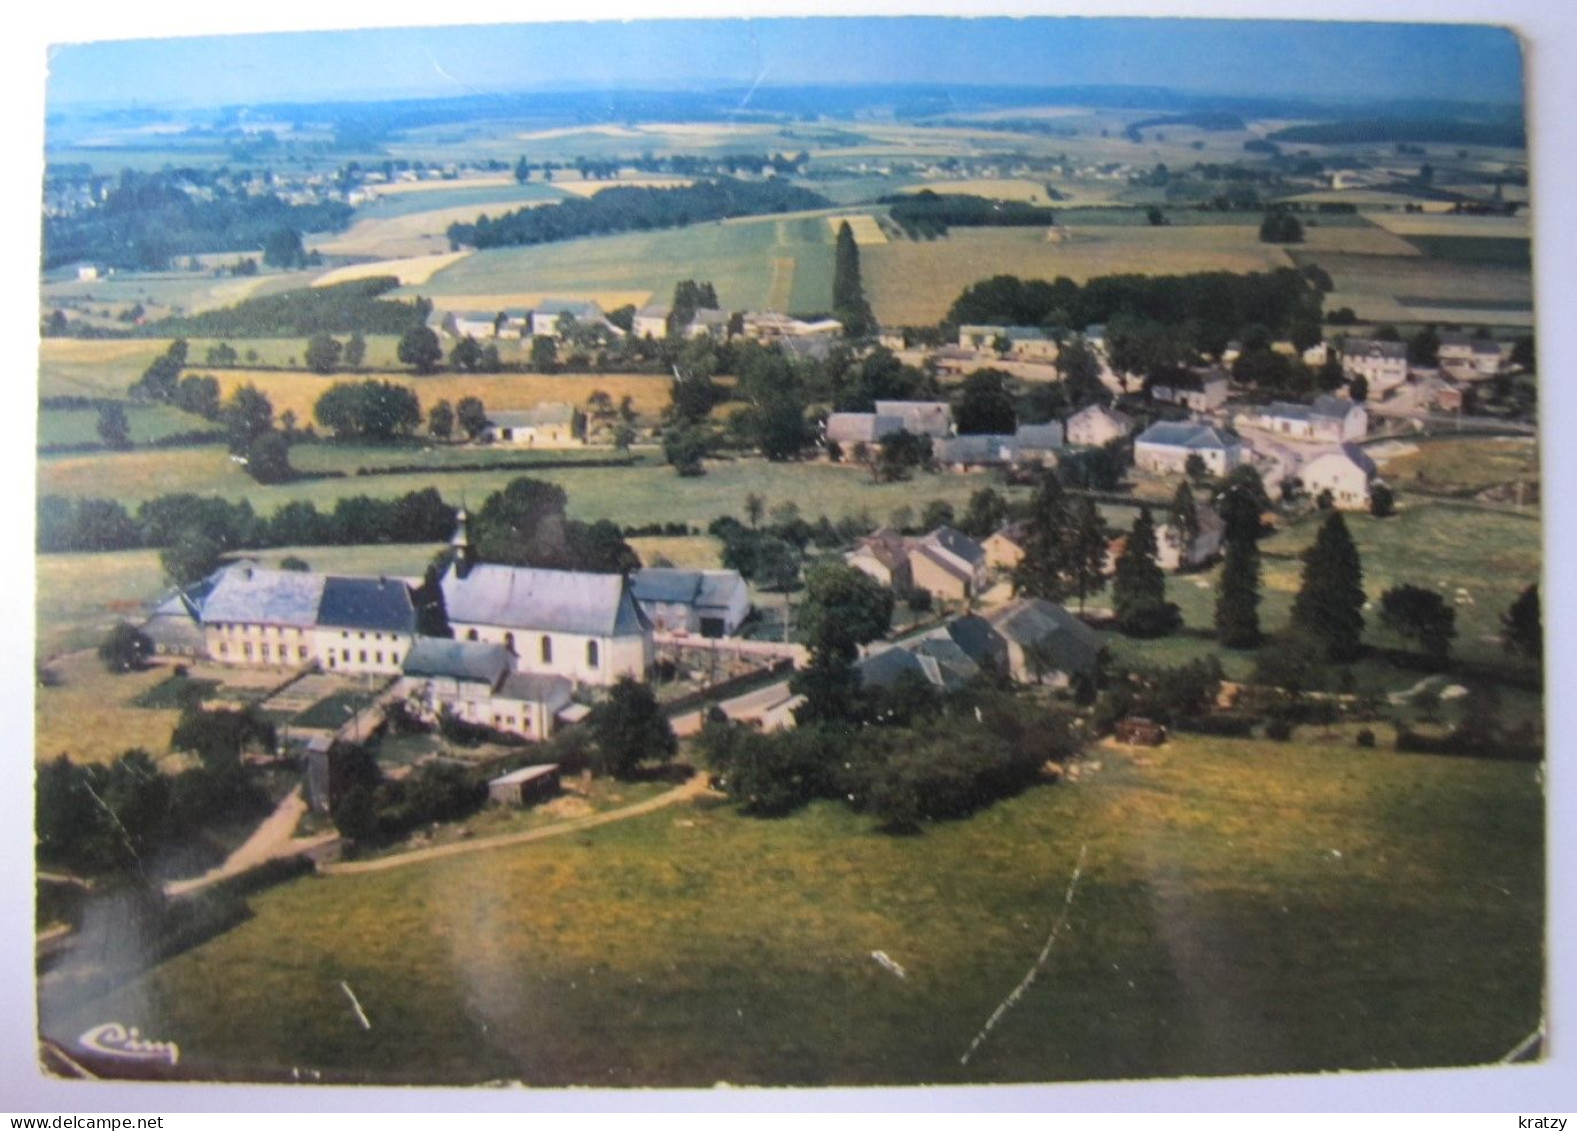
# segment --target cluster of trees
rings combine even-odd
[[[1322,293],[1311,277],[1290,267],[1263,273],[1210,272],[1168,276],[1115,275],[1092,278],[1082,285],[1065,278],[1026,281],[1010,275],[995,276],[966,288],[952,305],[945,320],[950,325],[969,323],[1028,325],[1080,329],[1096,323],[1106,323],[1108,348],[1115,368],[1146,373],[1162,362],[1185,363],[1200,354],[1219,355],[1229,341],[1242,338],[1245,327],[1260,326],[1276,337],[1305,333],[1311,325],[1317,341]],[[1153,338],[1161,330],[1172,344],[1169,356],[1121,357],[1120,331],[1125,320],[1131,333],[1148,330]]]
[[[383,442],[411,434],[422,424],[421,406],[416,394],[404,386],[387,381],[369,379],[358,382],[340,382],[333,385],[319,397],[314,406],[314,419],[337,439]]]
[[[84,260],[124,269],[166,270],[175,256],[218,251],[263,251],[280,231],[299,232],[341,231],[350,220],[352,208],[338,201],[293,206],[275,193],[253,193],[192,169],[166,170],[146,173],[125,169],[98,206],[63,215],[45,216],[43,235],[43,265],[45,269]],[[187,190],[196,181],[210,193],[207,200]]]
[[[1069,499],[1055,473],[1042,476],[1026,513],[1021,516],[1024,526],[1022,558],[1012,571],[1011,578],[1015,594],[1061,602],[1076,596],[1082,606],[1087,597],[1100,591],[1106,584],[1104,569],[1109,533],[1092,499],[1086,498],[1075,503]],[[1150,547],[1153,554],[1154,538],[1151,526]],[[1140,516],[1148,523],[1148,510]]]
[[[889,214],[911,239],[933,239],[945,236],[950,227],[1047,227],[1056,223],[1053,209],[1031,205],[1022,201],[998,201],[970,195],[938,194],[928,189],[916,193],[883,197],[879,202],[889,206]]]
[[[640,567],[639,558],[625,541],[618,526],[605,519],[588,524],[567,517],[567,496],[559,485],[520,476],[486,499],[472,517],[470,527],[471,541],[478,559],[490,563],[607,573],[626,573]]]
[[[828,207],[830,200],[782,180],[748,182],[725,178],[673,188],[614,186],[587,198],[577,198],[536,208],[522,209],[493,218],[481,214],[472,224],[454,223],[447,232],[452,244],[481,248],[528,245],[579,238],[585,236],[676,227],[739,216],[786,212]]]
[[[342,367],[354,370],[361,368],[366,356],[366,340],[359,331],[354,333],[343,343],[328,333],[315,334],[307,341],[303,355],[304,362],[311,371],[324,375],[332,374]]]
[[[755,154],[730,152],[711,156],[688,154],[671,154],[658,156],[648,153],[619,163],[628,165],[643,173],[667,173],[691,177],[724,174],[732,176],[740,172],[755,173],[770,167],[778,176],[789,176],[801,171],[811,158],[806,150],[794,155],[776,152]]]
[[[132,515],[119,500],[41,496],[38,506],[38,548],[40,552],[91,552],[146,548],[160,549],[168,575],[178,583],[190,582],[211,572],[222,554],[279,546],[438,542],[448,538],[453,530],[456,509],[443,501],[436,488],[427,487],[388,501],[359,495],[338,499],[332,511],[320,512],[312,501],[289,501],[267,517],[257,515],[248,501],[232,503],[220,498],[181,493],[165,495],[142,503]]]
[[[395,276],[378,276],[319,287],[309,287],[250,298],[229,307],[161,320],[139,331],[150,336],[176,335],[205,338],[276,338],[282,336],[310,337],[320,334],[371,334],[398,335],[414,324],[421,325],[432,311],[430,301],[417,297],[409,302],[381,297],[401,284]]]
[[[1284,209],[1276,208],[1266,213],[1259,230],[1259,237],[1262,242],[1273,243],[1301,243],[1305,237],[1302,223],[1291,212]]]
[[[962,817],[1037,782],[1047,762],[1062,764],[1077,756],[1080,746],[1066,714],[1017,699],[1000,689],[984,685],[943,697],[917,681],[869,699],[881,724],[856,728],[825,721],[804,724],[793,730],[764,735],[714,714],[703,729],[699,745],[716,784],[748,813],[766,817],[783,815],[818,797],[840,801],[877,819],[886,831],[913,832],[929,821]]]
[[[488,797],[485,780],[469,769],[447,762],[436,762],[421,766],[399,781],[383,776],[372,753],[361,747],[343,747],[336,751],[336,770],[343,775],[343,787],[331,814],[338,831],[361,848],[387,844],[426,824],[464,819],[480,809]]]
[[[698,310],[719,310],[721,305],[712,283],[686,279],[675,284],[672,297],[668,330],[672,333],[688,326]]]

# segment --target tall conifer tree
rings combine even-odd
[[[1361,559],[1341,513],[1333,512],[1325,521],[1313,545],[1305,553],[1301,588],[1295,600],[1292,613],[1293,624],[1320,642],[1329,661],[1349,664],[1361,654],[1364,623],[1362,611],[1365,600]]]
[[[1145,637],[1166,635],[1180,626],[1180,613],[1176,605],[1167,602],[1165,576],[1157,560],[1157,545],[1154,522],[1149,507],[1144,507],[1136,519],[1116,563],[1112,592],[1117,628],[1131,635]]]
[[[1215,613],[1215,625],[1219,642],[1230,648],[1252,648],[1259,644],[1261,636],[1258,612],[1261,573],[1258,547],[1259,509],[1250,492],[1242,487],[1233,487],[1222,496],[1220,506],[1225,528],[1225,557],[1218,585]]]
[[[1054,474],[1047,472],[1032,499],[1030,513],[1026,520],[1022,558],[1012,571],[1013,588],[1017,595],[1060,601],[1070,592],[1073,581],[1073,561],[1075,541],[1071,510],[1060,483]]]

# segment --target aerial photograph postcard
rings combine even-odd
[[[1546,1057],[1546,813],[1539,381],[1522,44],[1511,29],[1481,25],[1090,18],[810,17],[416,27],[62,43],[49,47],[38,279],[34,849],[36,1072],[51,1079],[623,1089],[1031,1084],[1356,1072],[1536,1062]]]

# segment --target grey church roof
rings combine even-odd
[[[622,575],[564,571],[484,564],[471,567],[462,578],[456,570],[446,572],[440,584],[450,622],[597,636],[621,636],[641,634],[646,627]]]

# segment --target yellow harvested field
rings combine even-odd
[[[940,195],[971,195],[994,199],[1027,202],[1033,204],[1050,204],[1043,183],[1019,178],[979,178],[962,180],[940,180],[906,188],[904,192],[913,193],[928,190]]]
[[[473,223],[483,212],[493,215],[554,202],[549,200],[490,205],[469,205],[427,210],[391,217],[372,216],[359,220],[343,233],[311,241],[312,248],[327,255],[402,258],[448,253],[452,250],[446,229],[453,223]]]
[[[625,187],[676,188],[694,184],[693,179],[682,177],[632,177],[615,180],[555,180],[554,187],[581,197],[591,197],[609,188]]]
[[[436,294],[429,297],[437,310],[500,310],[510,307],[532,308],[548,299],[559,299],[596,302],[605,311],[613,311],[624,305],[642,306],[649,301],[654,292],[647,290],[572,291],[540,291],[497,292],[474,294]]]
[[[73,653],[51,662],[50,668],[60,682],[55,686],[35,689],[35,759],[40,762],[52,760],[65,753],[75,762],[110,762],[128,749],[141,747],[157,760],[168,753],[171,733],[179,718],[179,711],[134,707],[130,701],[170,677],[170,669],[160,666],[122,675],[108,673],[92,650]]]
[[[617,405],[626,394],[631,397],[637,413],[656,416],[668,405],[671,380],[665,376],[622,374],[525,375],[517,374],[442,374],[424,378],[378,373],[370,376],[402,385],[417,393],[424,409],[442,398],[454,403],[464,396],[478,396],[489,410],[526,410],[542,402],[566,401],[582,406],[594,390],[606,391]],[[250,383],[267,395],[277,414],[289,408],[303,423],[311,421],[315,401],[334,383],[361,379],[348,374],[321,376],[305,371],[268,372],[203,368],[219,381],[222,395],[228,397],[233,389]],[[58,466],[69,461],[51,461]]]
[[[659,559],[664,559],[675,567],[689,569],[715,569],[721,567],[721,546],[717,539],[708,535],[695,536],[665,536],[633,537],[626,540],[644,565],[650,566]]]
[[[579,126],[555,128],[522,133],[515,135],[517,140],[530,141],[547,141],[583,135],[591,135],[615,137],[640,137],[640,131],[627,127],[619,126],[599,125],[597,126]]]
[[[1410,257],[1418,257],[1423,254],[1416,246],[1381,227],[1344,225],[1330,227],[1305,224],[1303,242],[1291,247],[1298,251]]]
[[[1179,226],[1162,228],[1123,226],[1070,228],[1062,242],[1048,242],[1043,229],[956,229],[946,238],[933,241],[900,240],[867,249],[861,256],[862,284],[882,324],[919,325],[940,321],[964,287],[999,274],[1049,280],[1063,275],[1081,283],[1095,276],[1128,273],[1156,275],[1211,271],[1255,272],[1292,265],[1283,248],[1261,242],[1253,225]]]
[[[93,339],[47,338],[40,342],[40,355],[54,361],[71,364],[113,364],[118,362],[139,361],[145,363],[169,346],[167,342],[129,339]]]
[[[337,268],[314,280],[312,287],[322,287],[364,278],[393,275],[397,277],[402,285],[413,285],[427,282],[436,273],[472,253],[468,250],[400,259],[385,260]]]
[[[848,223],[857,246],[885,244],[889,241],[873,215],[866,214],[828,216],[827,222],[835,238],[842,223]]]
[[[368,191],[376,195],[384,196],[399,195],[414,192],[479,188],[512,187],[517,183],[512,175],[500,175],[448,180],[425,180],[366,186]]]
[[[1475,237],[1528,238],[1532,235],[1530,221],[1526,216],[1507,217],[1446,214],[1442,215],[1394,213],[1390,214],[1376,214],[1369,217],[1373,223],[1398,236],[1452,236]]]

